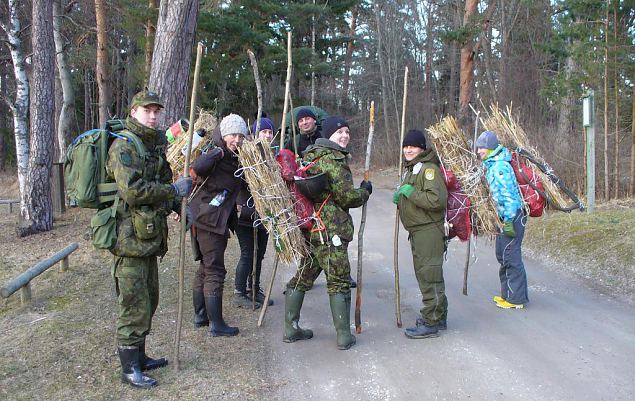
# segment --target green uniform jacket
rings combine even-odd
[[[117,209],[117,243],[112,252],[115,256],[132,257],[163,256],[167,251],[167,225],[166,216],[171,212],[175,195],[174,189],[170,184],[172,180],[172,173],[165,157],[166,140],[163,134],[156,130],[141,125],[136,119],[129,117],[126,122],[126,129],[139,137],[146,147],[148,155],[145,159],[139,155],[133,143],[129,142],[124,138],[117,138],[109,148],[107,167],[107,175],[117,183],[118,193],[121,200]]]
[[[349,208],[361,207],[369,198],[369,192],[362,188],[354,188],[352,174],[347,161],[348,151],[328,139],[321,138],[313,145],[308,148],[304,154],[303,162],[308,163],[315,162],[307,171],[309,176],[316,175],[323,172],[327,174],[329,183],[327,188],[322,192],[320,201],[314,204],[316,213],[330,194],[320,213],[325,226],[329,241],[336,234],[343,240],[349,242],[353,239],[354,229],[352,218],[348,212]]]
[[[414,186],[415,190],[410,197],[400,196],[399,209],[400,218],[405,228],[410,232],[435,227],[444,232],[445,211],[447,206],[448,193],[439,167],[440,161],[432,149],[427,149],[411,161],[405,163],[404,179],[402,185],[409,184]]]

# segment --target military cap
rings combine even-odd
[[[164,106],[160,99],[158,94],[155,91],[146,90],[136,93],[132,99],[131,105],[131,109],[134,109],[135,107],[142,106],[144,107],[153,104],[155,104],[164,109]]]

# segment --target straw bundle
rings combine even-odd
[[[191,157],[191,161],[195,160],[200,156],[202,149],[213,142],[212,132],[216,127],[218,122],[215,116],[209,111],[199,109],[199,117],[195,122],[193,127],[194,131],[202,128],[206,131],[206,135],[202,139],[198,146],[192,152]],[[166,156],[167,160],[170,164],[175,180],[178,176],[182,175],[185,163],[185,157],[181,150],[187,146],[188,136],[184,133],[176,138],[174,143],[169,147]]]
[[[510,105],[503,114],[497,104],[492,104],[486,116],[480,119],[482,124],[485,129],[496,133],[500,143],[511,150],[521,148],[531,153],[542,165],[549,166],[536,149],[532,147],[524,130],[513,117]],[[526,163],[535,171],[545,187],[545,191],[554,202],[560,207],[565,208],[569,206],[562,192],[552,180],[549,176],[533,165],[529,159]]]
[[[458,126],[455,117],[448,116],[427,129],[436,152],[445,168],[453,172],[461,185],[461,189],[470,200],[472,204],[471,220],[475,233],[482,235],[495,235],[500,224],[495,204],[489,195],[489,191],[484,179],[483,169],[477,157],[472,151],[463,132]]]
[[[245,179],[249,185],[251,193],[257,211],[263,224],[271,236],[276,250],[281,260],[287,263],[298,262],[308,254],[304,237],[301,232],[294,209],[293,200],[288,188],[282,178],[278,164],[271,150],[269,142],[264,140],[246,141],[239,149],[239,158]]]

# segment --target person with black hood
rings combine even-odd
[[[297,126],[300,129],[295,138],[296,143],[294,145],[294,137],[292,132],[287,132],[288,138],[285,142],[284,148],[294,151],[299,157],[311,145],[315,144],[317,139],[324,137],[318,123],[318,118],[311,107],[305,106],[299,108],[295,117]]]
[[[197,183],[196,191],[190,203],[193,217],[194,246],[197,259],[201,264],[195,275],[193,286],[194,322],[197,327],[209,326],[209,331],[212,336],[233,336],[239,333],[239,328],[229,326],[225,323],[222,312],[223,306],[222,298],[226,272],[224,256],[231,230],[235,230],[237,222],[236,201],[244,182],[241,177],[236,177],[235,172],[240,168],[237,151],[248,132],[244,119],[236,114],[230,114],[222,119],[219,128],[212,133],[216,147],[203,154],[192,163],[191,172]]]
[[[285,317],[283,341],[288,343],[312,338],[314,332],[299,327],[300,312],[306,291],[311,289],[315,280],[323,270],[327,273],[327,288],[333,320],[337,335],[337,347],[341,350],[349,349],[357,341],[350,331],[350,308],[351,304],[350,271],[347,248],[353,237],[354,229],[352,218],[348,209],[362,206],[368,199],[372,191],[372,184],[368,181],[362,181],[359,188],[354,188],[352,174],[348,164],[348,152],[346,148],[350,139],[350,131],[347,123],[343,118],[334,116],[326,119],[323,125],[323,131],[330,139],[318,138],[315,144],[308,147],[304,154],[303,162],[309,165],[307,172],[308,179],[296,181],[300,190],[314,202],[317,218],[316,225],[309,234],[310,256],[301,261],[299,269],[287,285],[285,293]],[[321,176],[323,185],[319,188],[307,186]]]
[[[252,290],[255,298],[255,307],[259,308],[264,302],[265,296],[260,286],[260,279],[263,259],[266,252],[269,235],[262,223],[254,227],[254,223],[258,218],[254,203],[249,190],[246,186],[240,191],[237,201],[239,212],[238,224],[236,231],[240,248],[240,258],[236,267],[235,286],[232,303],[239,308],[252,308]],[[275,128],[271,119],[264,117],[260,119],[260,130],[256,134],[256,121],[252,126],[252,135],[257,139],[271,141]],[[256,263],[255,276],[252,279],[254,258],[254,246],[256,250]],[[270,299],[269,306],[274,303]]]
[[[427,148],[425,136],[420,130],[413,129],[408,131],[404,138],[402,146],[405,163],[404,180],[393,196],[393,202],[398,205],[398,210],[401,221],[408,233],[412,251],[414,270],[422,296],[423,306],[420,311],[421,317],[416,320],[416,326],[405,329],[405,336],[416,339],[439,336],[437,331],[447,329],[447,311],[448,305],[445,288],[442,265],[446,246],[445,221],[448,193],[439,167],[440,162],[436,154],[431,148]]]

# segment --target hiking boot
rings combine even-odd
[[[157,386],[157,380],[143,374],[140,363],[140,348],[137,346],[118,346],[118,352],[122,368],[121,381],[134,387],[148,389]]]
[[[338,293],[329,295],[330,304],[334,326],[335,326],[337,334],[337,348],[341,350],[346,350],[351,348],[356,342],[355,336],[351,334],[350,321],[350,313],[351,297],[350,292],[346,294]]]
[[[295,290],[288,287],[285,292],[285,310],[284,333],[283,341],[287,343],[292,343],[299,340],[306,340],[313,337],[313,332],[309,329],[303,329],[299,327],[300,312],[303,302],[305,294],[303,291]]]
[[[437,326],[439,330],[447,330],[447,318],[446,318],[442,320],[440,320],[437,324]],[[425,324],[424,320],[421,318],[417,318],[416,322],[416,326],[420,326]]]
[[[263,305],[266,297],[262,289],[258,287],[258,289],[255,295],[256,302],[262,305]],[[269,299],[268,304],[268,306],[272,306],[275,302],[273,300]],[[247,293],[247,297],[251,300],[251,289],[249,289]]]
[[[405,334],[408,338],[415,339],[420,339],[438,337],[439,326],[438,324],[432,325],[427,324],[421,319],[417,319],[416,326],[405,330]]]
[[[252,309],[254,306],[256,310],[262,305],[256,300],[255,305],[252,301],[251,297],[244,293],[238,292],[234,292],[232,299],[232,304],[239,308]]]
[[[493,300],[495,303],[504,302],[505,300],[505,299],[499,296],[495,296],[494,295]]]
[[[163,367],[168,365],[168,361],[166,358],[162,358],[154,359],[146,355],[145,350],[145,337],[143,341],[139,347],[139,354],[141,369],[143,371],[153,370],[159,368]]]
[[[210,335],[215,337],[220,336],[234,336],[238,334],[240,330],[236,327],[228,326],[224,321],[222,311],[222,296],[205,297],[206,309],[210,323]]]
[[[514,304],[509,302],[505,300],[498,302],[496,304],[497,307],[505,309],[522,309],[524,308],[524,304]]]
[[[193,306],[194,314],[193,323],[196,328],[205,327],[209,326],[209,321],[207,315],[205,307],[205,300],[204,295],[202,291],[193,291]]]

